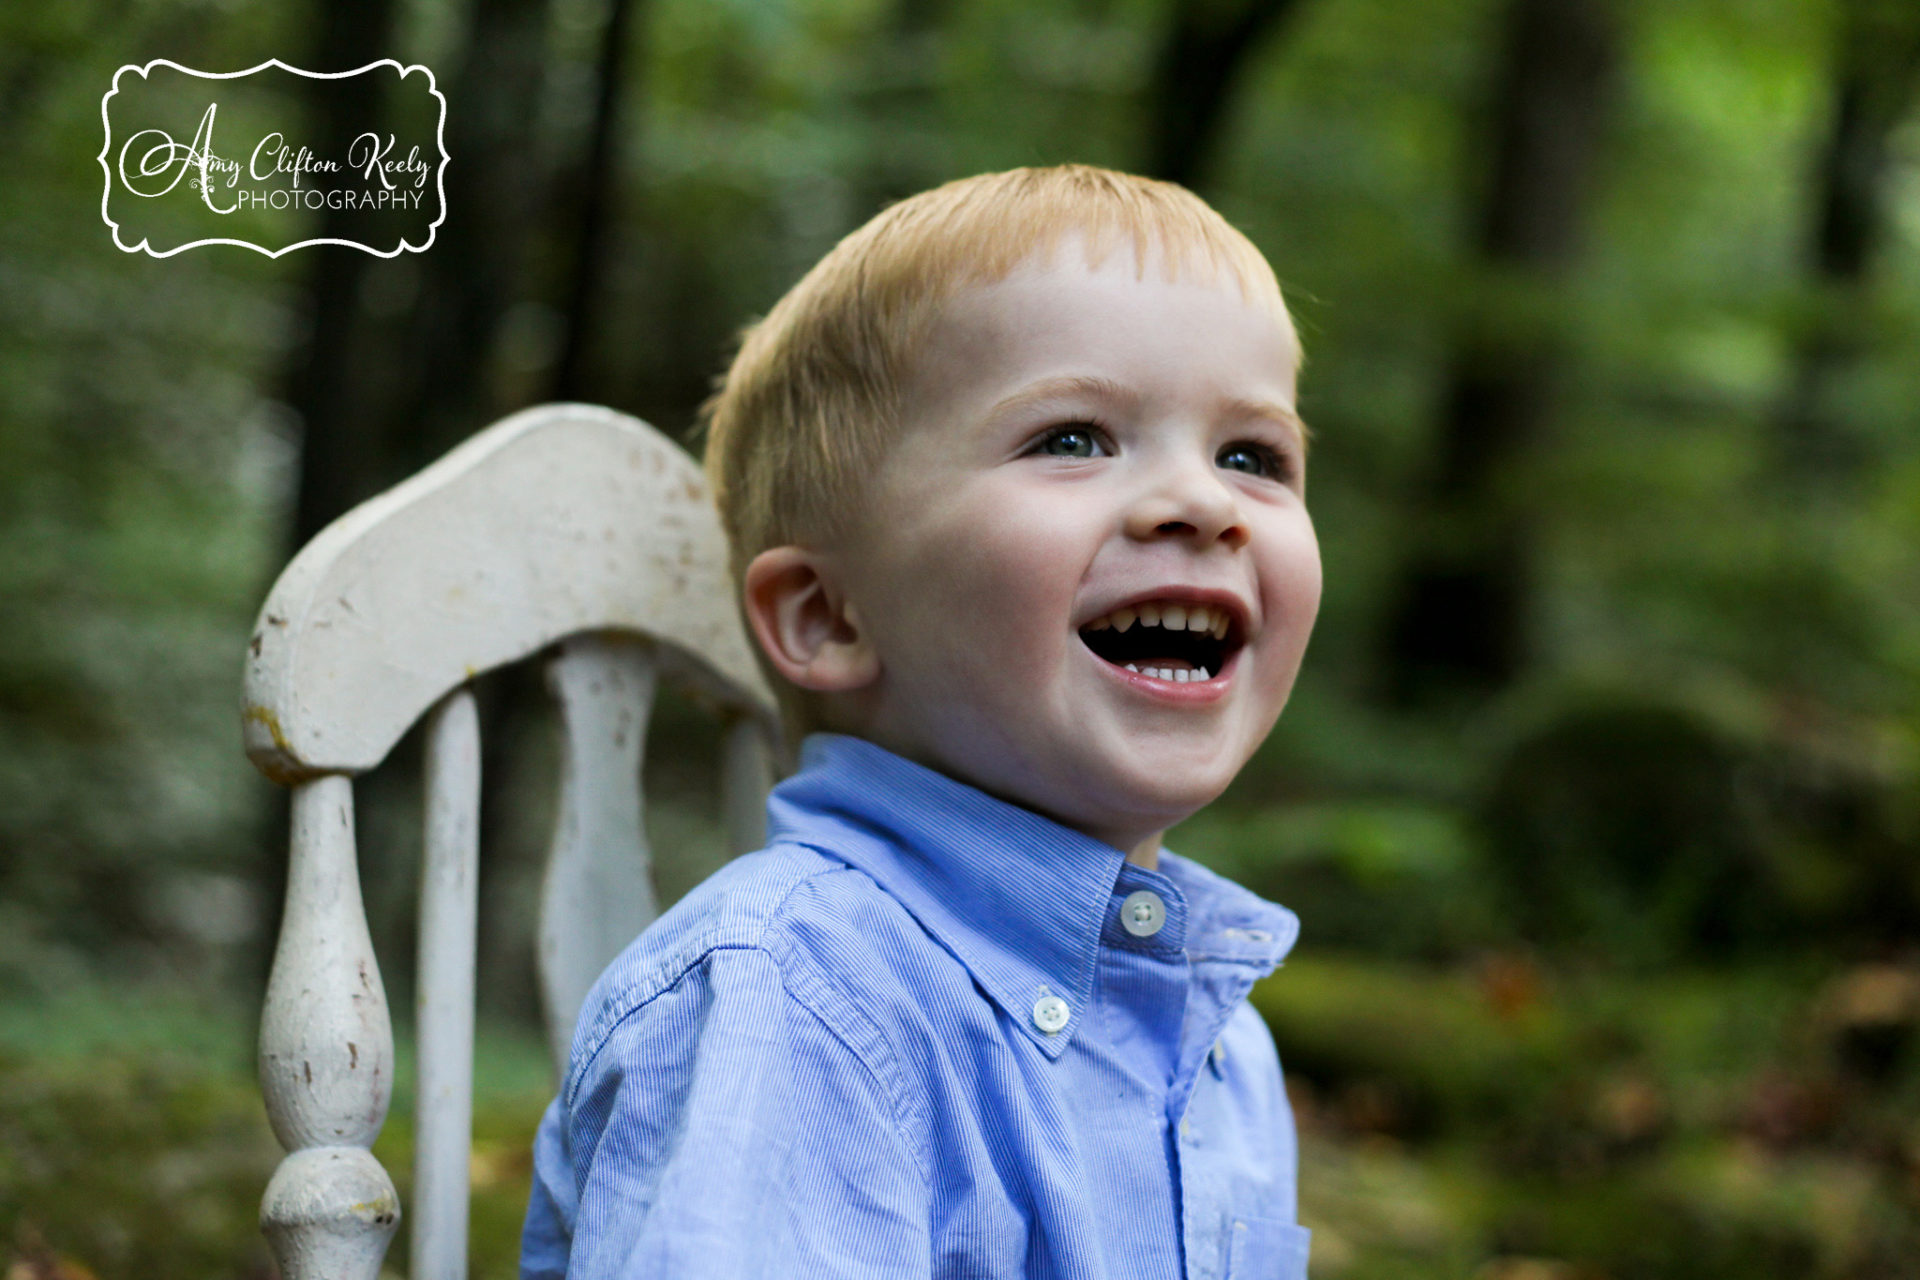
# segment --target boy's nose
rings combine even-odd
[[[1181,466],[1160,470],[1148,490],[1134,503],[1127,516],[1127,533],[1140,540],[1168,537],[1188,537],[1200,546],[1210,546],[1218,542],[1235,551],[1248,543],[1250,532],[1237,497],[1215,469]]]

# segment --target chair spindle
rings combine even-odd
[[[391,1097],[394,1051],[387,1005],[366,922],[356,861],[351,779],[343,774],[327,774],[293,786],[291,843],[284,914],[259,1037],[259,1073],[271,1126],[289,1154],[277,1168],[262,1202],[261,1219],[286,1280],[374,1280],[401,1211],[393,1183],[369,1150],[384,1121]]]
[[[765,844],[767,795],[773,783],[774,765],[764,724],[752,715],[737,715],[728,726],[724,740],[721,783],[723,819],[730,852],[737,855],[760,849]]]
[[[480,792],[480,735],[473,693],[463,685],[437,704],[426,721],[426,807],[419,924],[416,1003],[418,1062],[410,1269],[412,1280],[466,1280],[469,1211]]]
[[[657,916],[643,825],[640,768],[657,675],[649,645],[641,640],[591,633],[564,641],[547,668],[548,684],[558,703],[563,737],[562,770],[556,827],[543,885],[539,932],[539,962],[552,1054],[564,1078],[573,1027],[586,994],[605,966]]]

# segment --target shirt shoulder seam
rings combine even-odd
[[[925,1112],[907,1085],[893,1046],[876,1021],[862,1011],[829,975],[811,962],[784,934],[770,928],[762,945],[776,960],[784,987],[792,998],[818,1020],[865,1070],[889,1104],[896,1133],[914,1159],[924,1184],[932,1186],[930,1146],[925,1136],[930,1126]]]
[[[719,927],[697,936],[654,969],[655,980],[635,986],[601,1012],[586,1046],[568,1071],[564,1087],[564,1107],[572,1111],[582,1082],[619,1027],[656,999],[678,986],[692,969],[719,951],[759,951],[774,964],[784,990],[853,1056],[887,1100],[896,1133],[915,1160],[922,1181],[931,1186],[931,1151],[925,1136],[930,1122],[905,1084],[898,1058],[878,1024],[861,1012],[832,979],[809,962],[778,925],[794,896],[817,879],[844,872],[866,876],[837,858],[834,863],[796,878],[776,904],[747,930],[738,925]],[[832,859],[831,851],[815,850]]]
[[[648,979],[625,989],[600,1010],[580,1052],[570,1061],[564,1080],[565,1106],[572,1109],[581,1079],[601,1053],[617,1029],[647,1005],[678,985],[692,969],[718,950],[767,950],[762,944],[770,929],[796,893],[815,879],[847,869],[842,864],[818,868],[793,879],[777,901],[756,920],[716,925],[693,937],[648,970]]]

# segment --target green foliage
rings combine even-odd
[[[1303,1219],[1315,1229],[1316,1274],[1375,1279],[1440,1276],[1837,1277],[1903,1276],[1920,1238],[1904,1157],[1847,1135],[1911,1131],[1911,1103],[1920,1087],[1920,1004],[1902,1016],[1894,1068],[1864,1076],[1846,1065],[1852,993],[1889,981],[1912,993],[1913,971],[1862,970],[1822,980],[1817,970],[1693,971],[1640,979],[1543,969],[1523,955],[1504,954],[1452,972],[1417,974],[1372,962],[1295,960],[1254,994],[1282,1047],[1303,1131]]]
[[[257,1207],[253,1200],[273,1169],[275,1149],[253,1092],[244,1079],[209,1078],[190,1064],[143,1064],[104,1056],[60,1074],[15,1060],[0,1064],[6,1155],[0,1166],[0,1217],[13,1223],[21,1247],[33,1236],[104,1275],[255,1277],[265,1274],[266,1242],[257,1239]]]
[[[1531,936],[1661,957],[1685,950],[1691,944],[1723,949],[1735,939],[1754,939],[1768,888],[1747,815],[1741,811],[1739,763],[1730,747],[1695,719],[1675,709],[1616,703],[1572,712],[1515,744],[1499,766],[1483,810],[1491,867],[1505,893],[1507,908]]]
[[[57,1002],[0,1004],[0,1225],[0,1274],[12,1266],[51,1268],[59,1280],[139,1276],[146,1280],[265,1280],[275,1272],[258,1221],[260,1198],[283,1153],[267,1124],[243,1034],[244,1012],[230,1003],[191,999],[174,990],[116,991],[94,988],[70,988]],[[553,1088],[543,1043],[526,1029],[482,1024],[476,1054],[471,1270],[474,1280],[509,1280],[518,1273],[518,1244],[531,1175],[531,1138]],[[412,1046],[403,1038],[398,1047],[398,1082],[391,1115],[375,1149],[407,1204],[411,1183]],[[405,1216],[383,1274],[405,1274],[407,1253]]]
[[[9,925],[0,953],[0,990],[42,989],[85,961],[147,948],[138,959],[196,970],[232,937],[206,938],[167,907],[194,877],[226,877],[243,894],[259,792],[234,750],[231,690],[253,598],[277,556],[275,503],[289,475],[291,443],[261,394],[290,323],[277,271],[256,256],[188,255],[160,262],[117,252],[99,218],[100,101],[125,49],[187,47],[216,68],[283,34],[272,13],[258,8],[221,20],[198,6],[141,3],[126,11],[82,4],[51,9],[8,7],[0,40],[0,116],[16,141],[0,160],[0,447],[0,903]]]
[[[69,989],[67,997],[52,1003],[9,1002],[0,1007],[0,1223],[8,1224],[0,1259],[61,1263],[61,1276],[207,1277],[211,1280],[261,1280],[270,1270],[268,1251],[257,1227],[258,1200],[280,1154],[247,1071],[248,1057],[230,1005],[195,1001],[171,990],[141,992]]]

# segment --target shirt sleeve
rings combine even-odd
[[[930,1203],[925,1175],[900,1130],[888,1093],[873,1070],[813,1008],[790,993],[774,958],[762,949],[718,949],[618,1024],[541,1126],[523,1272],[527,1280],[563,1275],[573,1280],[752,1280],[799,1275],[848,1278],[928,1276],[931,1270]]]

